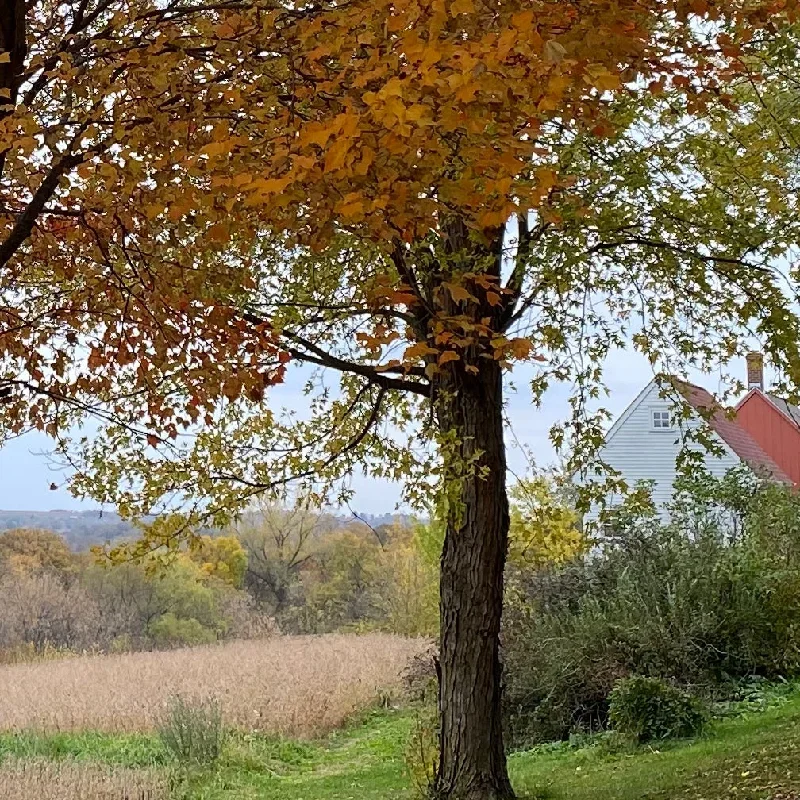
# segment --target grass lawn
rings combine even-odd
[[[520,795],[533,800],[670,800],[720,800],[730,798],[753,800],[771,797],[781,791],[800,791],[800,697],[795,697],[782,707],[718,723],[700,740],[674,743],[662,748],[642,748],[633,753],[611,755],[598,747],[548,754],[514,754],[510,760],[515,786]]]
[[[780,707],[717,723],[702,739],[614,754],[601,746],[544,748],[511,756],[512,779],[521,797],[531,800],[729,800],[762,800],[781,792],[800,791],[800,695],[795,695]],[[308,743],[279,740],[261,735],[233,737],[217,769],[196,772],[182,783],[176,797],[189,800],[409,800],[415,796],[404,763],[404,751],[415,720],[409,711],[375,712],[321,742]],[[137,767],[169,765],[166,755],[156,737],[89,734],[63,734],[47,736],[7,734],[0,736],[0,757],[75,758]]]

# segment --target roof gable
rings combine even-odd
[[[703,417],[711,428],[731,449],[735,454],[755,472],[769,475],[782,482],[792,483],[791,479],[744,428],[731,418],[721,404],[706,390],[693,384],[676,379],[674,383],[691,407]]]
[[[608,444],[620,430],[649,394],[652,388],[658,385],[657,379],[653,378],[636,396],[626,408],[614,422],[608,431],[605,436],[605,443]]]

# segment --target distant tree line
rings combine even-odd
[[[112,564],[96,552],[75,552],[62,534],[41,528],[22,527],[0,532],[0,658],[13,659],[70,651],[114,652],[204,644],[228,638],[243,638],[286,633],[381,630],[411,636],[435,636],[439,622],[438,567],[444,532],[437,522],[415,522],[403,517],[374,526],[354,519],[347,522],[300,504],[292,510],[266,504],[246,515],[237,525],[222,533],[197,535],[177,553],[153,552],[141,559]],[[537,569],[539,565],[569,558],[583,547],[575,516],[547,478],[521,482],[515,492],[510,560],[515,569]]]

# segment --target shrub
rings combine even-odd
[[[218,702],[213,698],[189,701],[180,696],[171,698],[159,729],[159,736],[166,749],[176,760],[185,765],[206,765],[214,763],[220,756],[225,738],[220,707]]]
[[[405,757],[406,766],[414,784],[417,794],[421,798],[430,798],[434,796],[435,777],[438,771],[439,740],[438,714],[435,705],[427,704],[418,708],[414,726],[406,746]]]
[[[401,676],[405,695],[410,701],[423,704],[436,703],[438,694],[438,652],[434,647],[430,646],[416,654],[410,659]]]
[[[755,675],[770,680],[800,676],[800,498],[787,489],[770,485],[757,489],[737,487],[735,474],[695,498],[681,497],[684,504],[668,526],[653,517],[619,515],[607,539],[591,555],[564,565],[532,570],[509,568],[503,634],[506,688],[506,721],[513,746],[528,746],[569,735],[574,730],[591,732],[607,727],[609,695],[617,681],[635,674],[657,677],[685,686],[695,686],[718,698],[728,697],[736,683]],[[704,510],[708,496],[715,501]]]
[[[217,640],[216,632],[204,626],[197,620],[193,618],[185,619],[178,618],[172,612],[164,614],[151,623],[148,629],[155,645],[160,648],[191,646],[211,643]]]
[[[3,612],[0,616],[0,650],[9,650],[29,648],[37,654],[49,650],[83,650],[103,645],[101,608],[78,583],[49,572],[19,573],[0,574],[0,594]]]
[[[707,721],[707,712],[702,703],[692,695],[659,679],[639,676],[619,680],[610,694],[609,718],[614,730],[638,742],[662,739],[687,737],[699,734]]]

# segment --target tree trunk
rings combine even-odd
[[[455,432],[458,442],[451,452],[445,444],[451,472],[472,464],[458,485],[459,500],[449,514],[441,563],[440,632],[440,761],[436,784],[436,796],[453,800],[504,800],[515,797],[508,777],[501,725],[501,665],[499,657],[499,637],[503,595],[503,573],[506,556],[509,522],[502,412],[502,367],[492,358],[475,358],[471,373],[461,361],[447,364],[436,392],[435,405],[441,432]]]

